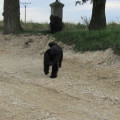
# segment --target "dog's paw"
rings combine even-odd
[[[50,78],[56,78],[58,76],[56,75],[51,75]]]
[[[45,72],[45,76],[46,75],[50,72]]]

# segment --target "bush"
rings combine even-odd
[[[114,53],[120,55],[120,41],[117,41],[116,43],[112,45],[112,50],[113,48]]]

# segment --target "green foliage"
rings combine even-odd
[[[115,43],[117,44],[113,44],[112,48],[114,51],[114,53],[120,55],[120,40]]]
[[[74,45],[74,50],[78,52],[79,51],[83,52],[88,51],[105,50],[108,48],[112,48],[115,52],[115,53],[120,54],[120,25],[118,24],[113,23],[106,26],[108,27],[104,30],[94,31],[89,31],[86,29],[69,30],[65,30],[55,34],[54,37],[55,37],[57,41],[61,41],[66,44],[70,45]]]

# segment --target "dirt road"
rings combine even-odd
[[[62,47],[64,51],[64,58],[62,67],[59,71],[58,78],[54,79],[49,78],[50,74],[45,76],[43,72],[43,53],[47,48],[47,44],[52,40],[48,36],[38,35],[31,35],[27,34],[21,35],[4,35],[0,34],[0,120],[120,120],[120,60],[120,56],[114,55],[111,49],[105,51],[89,52],[81,54],[82,53],[74,53],[70,47],[63,45],[59,43]],[[28,44],[25,43],[28,42]]]

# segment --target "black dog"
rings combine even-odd
[[[63,27],[62,19],[60,17],[51,15],[50,18],[50,27],[51,33],[55,33],[61,31]]]
[[[49,72],[49,66],[52,66],[52,72],[50,77],[52,78],[56,78],[57,77],[57,73],[60,66],[61,67],[62,62],[63,58],[63,52],[61,47],[55,43],[54,42],[50,42],[52,43],[49,43],[49,47],[51,47],[45,52],[44,57],[44,72],[46,76]]]

